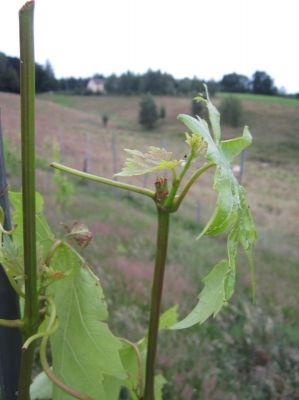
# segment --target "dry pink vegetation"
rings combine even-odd
[[[96,223],[90,225],[90,229],[93,233],[95,235],[116,236],[120,238],[127,238],[130,234],[130,230],[122,226],[114,226],[110,224],[105,223],[95,222]]]
[[[77,110],[60,106],[48,101],[36,101],[36,132],[37,154],[42,158],[52,162],[53,144],[60,146],[64,162],[74,167],[82,169],[86,152],[89,152],[90,162],[94,172],[101,172],[101,174],[111,176],[112,170],[111,140],[110,135],[104,135],[100,118]],[[20,141],[20,113],[19,96],[14,94],[0,93],[0,103],[4,136],[15,145],[19,147]]]
[[[124,258],[119,258],[114,267],[118,277],[125,289],[131,297],[138,299],[145,299],[145,303],[149,296],[149,291],[152,279],[153,269],[153,263],[149,262],[143,262],[135,260],[131,260]],[[163,297],[163,303],[168,307],[177,304],[184,304],[185,296],[192,297],[196,296],[196,289],[190,277],[186,274],[181,266],[171,264],[166,266]]]

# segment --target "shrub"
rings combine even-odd
[[[223,122],[228,125],[233,126],[231,127],[236,127],[240,126],[243,118],[243,110],[241,101],[236,97],[230,96],[222,100],[220,108]]]
[[[152,96],[148,94],[148,95],[143,96],[140,102],[139,107],[139,123],[147,129],[152,129],[155,125],[158,119],[158,114],[157,107],[154,100]]]
[[[202,118],[206,117],[204,102],[196,100],[196,98],[193,98],[191,101],[191,112],[192,116],[199,116]]]
[[[17,151],[16,150],[12,145],[11,143],[4,139],[3,147],[4,151],[4,158],[6,165],[6,172],[8,176],[15,176],[20,174],[21,165],[21,161]]]
[[[102,117],[102,123],[104,127],[107,127],[109,119],[109,116],[107,114],[103,114]]]
[[[161,119],[165,119],[166,115],[166,110],[164,106],[161,106],[160,109],[159,114],[159,118]]]
[[[218,92],[220,87],[219,83],[213,80],[210,80],[206,82],[208,89],[210,97],[210,98],[215,97],[216,93]]]

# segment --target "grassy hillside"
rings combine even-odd
[[[253,133],[254,143],[248,152],[243,183],[247,189],[259,234],[259,240],[255,253],[258,283],[256,305],[251,305],[249,275],[244,255],[240,255],[237,291],[231,304],[214,320],[185,332],[163,333],[161,339],[159,367],[170,383],[165,390],[165,399],[239,400],[290,399],[299,398],[299,315],[298,311],[299,251],[298,247],[299,185],[297,175],[299,160],[299,117],[298,108],[287,105],[258,102],[251,97],[243,99],[244,118]],[[56,95],[44,95],[37,101],[37,138],[39,163],[38,178],[39,189],[45,196],[49,217],[56,229],[60,229],[60,222],[70,223],[74,220],[85,222],[95,234],[94,242],[85,252],[102,279],[111,315],[111,325],[116,332],[136,339],[144,334],[148,315],[149,283],[152,275],[156,224],[153,207],[150,202],[90,183],[83,185],[73,178],[75,193],[67,207],[59,206],[51,171],[45,166],[52,158],[52,140],[61,146],[63,162],[82,169],[84,157],[89,157],[89,171],[111,177],[115,169],[120,169],[123,158],[122,149],[127,147],[144,150],[147,145],[166,145],[181,159],[185,152],[183,134],[185,130],[175,118],[178,113],[190,113],[190,98],[157,97],[157,103],[166,107],[166,119],[152,131],[142,131],[137,122],[139,97],[75,97]],[[224,239],[206,239],[196,242],[195,238],[214,207],[215,196],[211,189],[211,174],[207,174],[193,190],[179,214],[173,218],[163,308],[179,303],[182,316],[196,303],[196,295],[201,287],[201,279],[209,269],[226,252]],[[0,93],[3,129],[13,154],[18,158],[19,102],[18,96]],[[18,186],[19,167],[15,163],[10,178],[11,185]],[[231,137],[240,133],[242,129],[224,127],[224,137]],[[153,185],[154,176],[146,181],[142,178],[136,181],[149,187]],[[108,128],[102,126],[101,117],[105,113],[109,115]]]
[[[250,150],[250,157],[264,162],[279,163],[291,163],[298,158],[299,144],[299,123],[298,100],[272,96],[260,96],[245,94],[232,94],[242,100],[244,111],[244,124],[249,125],[254,137],[254,145]],[[89,113],[97,117],[100,123],[103,114],[108,114],[110,118],[110,127],[121,133],[128,134],[139,133],[141,129],[137,122],[139,97],[92,97],[53,95],[44,95],[42,98],[61,105]],[[184,98],[164,97],[156,97],[157,105],[166,107],[166,119],[150,135],[155,139],[157,135],[173,141],[173,136],[177,136],[184,130],[176,120],[176,116],[180,113],[190,113],[190,99]],[[239,133],[240,129],[224,127],[224,133],[227,138]],[[229,94],[219,94],[215,101],[218,106],[222,98]]]
[[[228,97],[226,96],[231,96],[236,97],[243,101],[257,102],[261,103],[270,104],[276,104],[281,105],[287,107],[299,107],[299,100],[294,98],[289,98],[280,96],[258,95],[251,94],[247,93],[226,93],[222,92],[224,93],[220,93],[216,94],[221,98]]]

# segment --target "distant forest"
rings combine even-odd
[[[103,78],[105,85],[105,91],[107,94],[130,95],[149,93],[153,95],[192,95],[202,91],[204,82],[208,85],[211,96],[219,91],[242,93],[250,93],[270,95],[283,94],[278,91],[274,84],[274,80],[264,71],[256,71],[251,78],[235,73],[227,74],[218,82],[213,80],[207,81],[202,80],[196,77],[190,78],[176,79],[170,74],[159,71],[148,70],[145,74],[136,74],[129,71],[118,76],[114,74],[107,76],[98,74],[93,77]],[[39,93],[53,91],[75,94],[87,94],[91,93],[87,89],[87,84],[90,78],[76,78],[72,77],[56,79],[51,63],[47,62],[44,66],[36,63],[36,91]],[[19,93],[19,58],[6,56],[5,54],[0,52],[0,91]]]

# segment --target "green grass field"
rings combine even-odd
[[[236,97],[243,101],[256,102],[270,104],[276,104],[288,107],[299,107],[299,99],[290,98],[279,96],[256,95],[245,93],[219,93],[216,95],[222,98],[230,96]]]
[[[299,111],[290,103],[274,103],[255,96],[244,96],[242,100],[244,111],[244,123],[248,124],[253,135],[254,143],[247,153],[243,183],[247,190],[259,235],[255,253],[257,272],[257,303],[253,305],[250,299],[250,279],[244,254],[240,254],[237,290],[230,305],[215,318],[204,325],[187,331],[161,334],[159,369],[169,381],[165,388],[164,400],[246,400],[299,399],[299,290],[299,229],[299,183],[298,179],[299,153]],[[123,158],[122,149],[126,147],[144,150],[147,145],[167,145],[179,158],[184,155],[184,128],[176,119],[177,113],[190,113],[190,98],[158,97],[156,102],[166,108],[166,118],[152,131],[143,131],[137,123],[139,97],[75,97],[55,95],[41,95],[37,102],[37,150],[41,167],[38,171],[38,187],[45,197],[48,216],[56,230],[61,230],[60,222],[69,223],[76,220],[86,223],[94,233],[95,237],[90,247],[86,249],[86,255],[98,273],[104,286],[114,331],[135,340],[144,335],[148,317],[149,286],[153,267],[156,222],[153,206],[150,202],[90,183],[83,185],[75,179],[70,180],[76,186],[71,205],[65,208],[58,205],[51,171],[45,166],[52,158],[52,140],[61,145],[63,161],[69,165],[82,168],[84,157],[88,154],[90,161],[90,171],[110,178],[113,174],[112,143],[116,140],[117,168],[120,169]],[[196,297],[202,287],[201,280],[214,263],[225,254],[225,242],[223,238],[194,241],[202,226],[212,213],[215,197],[211,189],[211,174],[207,174],[189,195],[181,211],[171,221],[173,231],[170,240],[163,309],[179,302],[181,315],[186,314],[196,302]],[[3,130],[14,154],[18,154],[18,96],[0,93]],[[19,187],[19,170],[15,163],[9,180],[14,188]],[[242,128],[223,126],[224,137],[232,137],[242,132]],[[108,128],[102,126],[101,117],[106,112],[109,116]],[[142,185],[153,186],[154,176],[147,181],[137,180]],[[219,96],[215,101],[218,106],[221,100]]]

